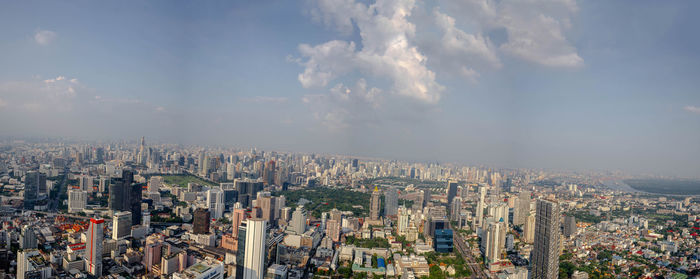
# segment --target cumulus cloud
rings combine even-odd
[[[458,12],[460,16],[470,21],[484,31],[488,31],[504,29],[507,34],[507,41],[500,45],[499,50],[524,60],[550,67],[575,67],[582,66],[584,61],[578,54],[576,49],[567,39],[563,32],[571,27],[571,18],[579,10],[575,0],[519,0],[507,1],[485,0],[467,0],[444,3]]]
[[[700,107],[696,106],[685,106],[684,109],[685,110],[692,113],[699,114],[700,114]]]
[[[469,34],[456,27],[454,18],[435,9],[434,14],[436,23],[444,34],[440,42],[444,52],[451,55],[450,59],[455,59],[464,64],[482,63],[493,68],[501,68],[501,63],[494,47],[488,38],[479,33],[475,34]],[[471,76],[476,72],[472,69],[467,69],[465,65],[463,72],[467,72]]]
[[[439,104],[446,88],[436,79],[436,71],[449,77],[454,75],[476,84],[484,71],[496,71],[505,66],[502,58],[503,54],[548,67],[577,67],[583,65],[583,60],[564,34],[571,25],[571,19],[578,9],[575,0],[516,0],[512,1],[476,0],[437,2],[436,6],[417,5],[415,0],[379,0],[368,3],[357,0],[320,0],[311,2],[309,13],[312,20],[338,33],[341,37],[360,38],[355,40],[334,39],[316,45],[302,44],[298,46],[299,57],[287,57],[288,61],[300,64],[304,68],[297,78],[303,87],[317,92],[304,97],[303,101],[312,106],[316,117],[329,126],[346,126],[362,119],[374,122],[382,121],[388,104],[402,103],[423,106],[419,111],[427,111]],[[406,115],[416,112],[403,109]],[[355,117],[360,111],[364,117]]]
[[[37,43],[41,45],[47,45],[54,41],[57,37],[57,33],[47,30],[40,30],[35,33],[34,38],[36,42]]]
[[[344,32],[352,31],[356,25],[361,38],[361,48],[357,48],[354,42],[335,40],[314,46],[303,44],[299,46],[299,51],[306,60],[300,63],[306,68],[299,76],[299,80],[304,87],[326,86],[330,82],[351,72],[357,72],[387,80],[391,83],[390,93],[428,104],[434,104],[438,102],[444,89],[435,79],[435,74],[425,66],[427,58],[409,40],[414,36],[415,26],[407,20],[415,6],[415,1],[388,1],[380,0],[373,4],[367,5],[350,0],[336,1],[321,1],[312,11],[312,15],[323,22]]]

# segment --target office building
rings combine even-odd
[[[290,224],[291,226],[291,230],[297,234],[303,234],[306,230],[306,225],[307,215],[306,210],[302,207],[304,206],[298,206],[296,210],[293,212],[292,217]]]
[[[24,197],[24,209],[34,209],[34,206],[37,201],[39,197],[39,191],[42,187],[46,188],[46,175],[37,171],[30,171],[25,174]]]
[[[223,215],[225,206],[224,201],[224,195],[222,190],[218,188],[213,188],[208,190],[206,194],[207,198],[207,204],[209,211],[211,215],[210,217],[214,219],[220,219]]]
[[[434,237],[433,246],[434,250],[439,253],[451,253],[453,250],[453,231],[450,229],[437,229],[434,233]]]
[[[566,215],[564,219],[564,226],[563,233],[566,238],[571,237],[571,236],[576,234],[577,230],[576,221],[575,217],[570,215]]]
[[[161,185],[162,187],[163,181],[163,177],[159,176],[154,176],[150,178],[148,186],[148,192],[154,193],[159,192]]]
[[[249,208],[251,205],[253,200],[257,197],[257,193],[263,189],[263,183],[261,180],[241,179],[237,179],[233,182],[238,193],[238,197],[237,201],[240,203],[243,208]]]
[[[262,219],[257,218],[253,219],[248,219],[246,227],[245,249],[244,258],[244,269],[243,278],[250,279],[263,279],[265,268],[265,260],[266,230],[267,222]]]
[[[396,188],[390,187],[385,192],[385,204],[384,215],[387,216],[392,216],[397,215],[398,205],[398,191]]]
[[[381,194],[378,189],[376,185],[371,195],[370,204],[370,219],[373,220],[379,220],[381,207]]]
[[[559,277],[560,235],[560,210],[559,205],[556,201],[548,200],[538,200],[536,206],[536,211],[535,238],[533,251],[533,255],[531,260],[532,266],[532,279],[554,279]]]
[[[202,208],[198,208],[194,211],[193,222],[193,234],[204,234],[209,232],[211,216],[210,218],[210,212],[206,209]]]
[[[103,242],[103,232],[104,220],[91,218],[87,232],[87,238],[85,256],[85,266],[86,270],[91,276],[102,277],[102,264]]]
[[[68,209],[69,213],[82,212],[85,208],[87,204],[88,192],[83,190],[77,189],[72,189],[68,191]]]
[[[447,202],[448,206],[452,204],[453,200],[456,196],[457,192],[458,184],[456,181],[449,181],[447,184]]]
[[[131,218],[132,217],[130,212],[121,211],[114,214],[113,215],[112,239],[117,240],[130,236],[132,223]]]
[[[37,238],[33,228],[27,225],[26,225],[24,226],[23,226],[20,232],[19,244],[21,249],[36,249],[38,246],[37,242]]]

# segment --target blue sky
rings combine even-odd
[[[700,4],[693,2],[535,0],[507,1],[342,1],[213,1],[205,2],[163,1],[124,1],[98,4],[90,1],[26,1],[5,3],[0,12],[0,127],[7,136],[56,136],[93,139],[133,139],[142,135],[159,142],[218,144],[283,150],[351,154],[413,160],[483,164],[494,166],[575,169],[609,169],[689,177],[700,177],[700,117],[698,20],[694,13]]]

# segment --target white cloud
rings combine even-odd
[[[56,39],[57,35],[55,32],[47,30],[40,30],[35,33],[34,38],[37,43],[41,45],[47,45],[49,44]]]
[[[463,64],[472,64],[477,63],[484,64],[493,68],[501,68],[501,63],[493,46],[488,38],[484,37],[481,33],[473,34],[469,34],[461,30],[455,26],[455,19],[449,15],[441,13],[436,9],[434,13],[436,23],[444,34],[440,42],[442,47],[441,52],[450,56],[450,59],[454,59]],[[471,75],[476,72],[472,69],[468,69]],[[464,66],[462,69],[466,69]]]
[[[575,0],[520,0],[506,1],[484,0],[468,0],[455,2],[445,2],[446,6],[451,7],[459,13],[456,17],[463,18],[470,21],[483,31],[488,31],[504,29],[507,34],[507,40],[498,47],[504,52],[524,60],[550,67],[575,67],[582,66],[584,61],[578,54],[576,48],[572,46],[564,34],[571,26],[571,18],[578,10]]]
[[[314,46],[303,44],[299,46],[299,51],[307,60],[301,62],[306,68],[299,76],[299,80],[305,88],[325,86],[333,80],[354,71],[375,78],[385,79],[391,84],[390,93],[399,96],[407,97],[424,104],[434,104],[439,101],[444,87],[436,82],[434,73],[426,67],[426,57],[409,41],[415,34],[415,26],[407,20],[415,6],[415,1],[390,1],[380,0],[370,6],[350,0],[332,1],[320,1],[311,11],[312,16],[320,21],[345,33],[353,30],[356,25],[361,38],[362,48],[357,50],[354,42],[335,40]]]
[[[700,114],[700,107],[696,106],[685,106],[684,109],[685,110],[692,113],[699,114]]]

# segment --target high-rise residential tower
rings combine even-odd
[[[457,191],[458,183],[455,181],[449,181],[447,184],[447,204],[450,205],[451,205],[453,200],[455,197],[457,193]]]
[[[385,191],[385,206],[384,215],[387,216],[392,216],[397,214],[398,206],[398,190],[395,188],[391,187]]]
[[[560,235],[560,209],[559,204],[555,201],[543,199],[537,201],[536,212],[535,236],[533,254],[531,261],[532,265],[532,274],[531,278],[536,279],[553,279],[558,278],[559,274]]]

